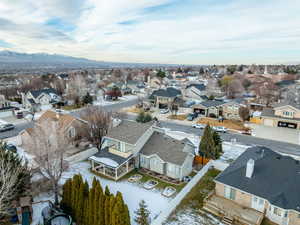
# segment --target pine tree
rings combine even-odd
[[[103,224],[108,225],[110,224],[110,209],[111,209],[110,205],[111,199],[110,200],[111,196],[110,195],[106,196],[108,195],[105,195],[104,211],[104,219],[105,223]]]
[[[108,186],[106,186],[105,189],[105,194],[106,196],[110,196],[110,192]]]
[[[201,141],[199,147],[199,153],[201,156],[201,153],[207,158],[215,159],[216,151],[216,149],[213,137],[212,131],[209,125],[207,125],[204,130],[203,136],[201,137]]]
[[[136,216],[134,220],[138,225],[149,225],[150,220],[149,215],[150,217],[150,212],[147,208],[147,206],[144,200],[142,200],[139,204],[139,209],[136,211],[135,212]]]
[[[218,159],[219,158],[221,153],[223,152],[222,144],[222,140],[220,136],[217,132],[213,131],[213,139],[215,144],[216,150],[215,159]]]

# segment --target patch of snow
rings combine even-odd
[[[179,212],[172,216],[164,225],[188,225],[186,224],[193,225],[200,225],[204,224],[215,225],[224,225],[220,220],[207,213],[207,214],[202,215],[196,210],[188,208],[189,209],[179,211]]]

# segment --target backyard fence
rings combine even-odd
[[[91,148],[86,150],[73,155],[67,158],[66,157],[66,161],[67,161],[71,164],[81,161],[88,159],[89,157],[97,153],[98,151],[99,150],[95,147],[93,147]]]
[[[179,192],[175,198],[171,200],[167,208],[162,212],[159,215],[151,224],[152,225],[159,225],[163,224],[163,222],[167,220],[167,219],[180,203],[187,193],[189,193],[191,190],[205,174],[212,165],[213,167],[213,161],[210,161],[203,167],[183,189]]]

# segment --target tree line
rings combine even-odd
[[[90,189],[88,182],[83,180],[82,176],[79,174],[67,180],[63,187],[63,193],[61,202],[61,206],[65,212],[71,215],[78,225],[130,225],[130,217],[128,208],[124,201],[121,193],[119,192],[115,195],[110,192],[107,186],[104,191],[99,181],[94,177],[91,188]]]

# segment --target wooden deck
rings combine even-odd
[[[237,204],[232,201],[222,197],[218,196],[213,193],[210,195],[205,199],[203,209],[217,216],[222,218],[227,217],[232,218],[234,224],[249,225],[259,225],[261,224],[264,217],[264,214],[260,212],[250,208],[243,207]]]

